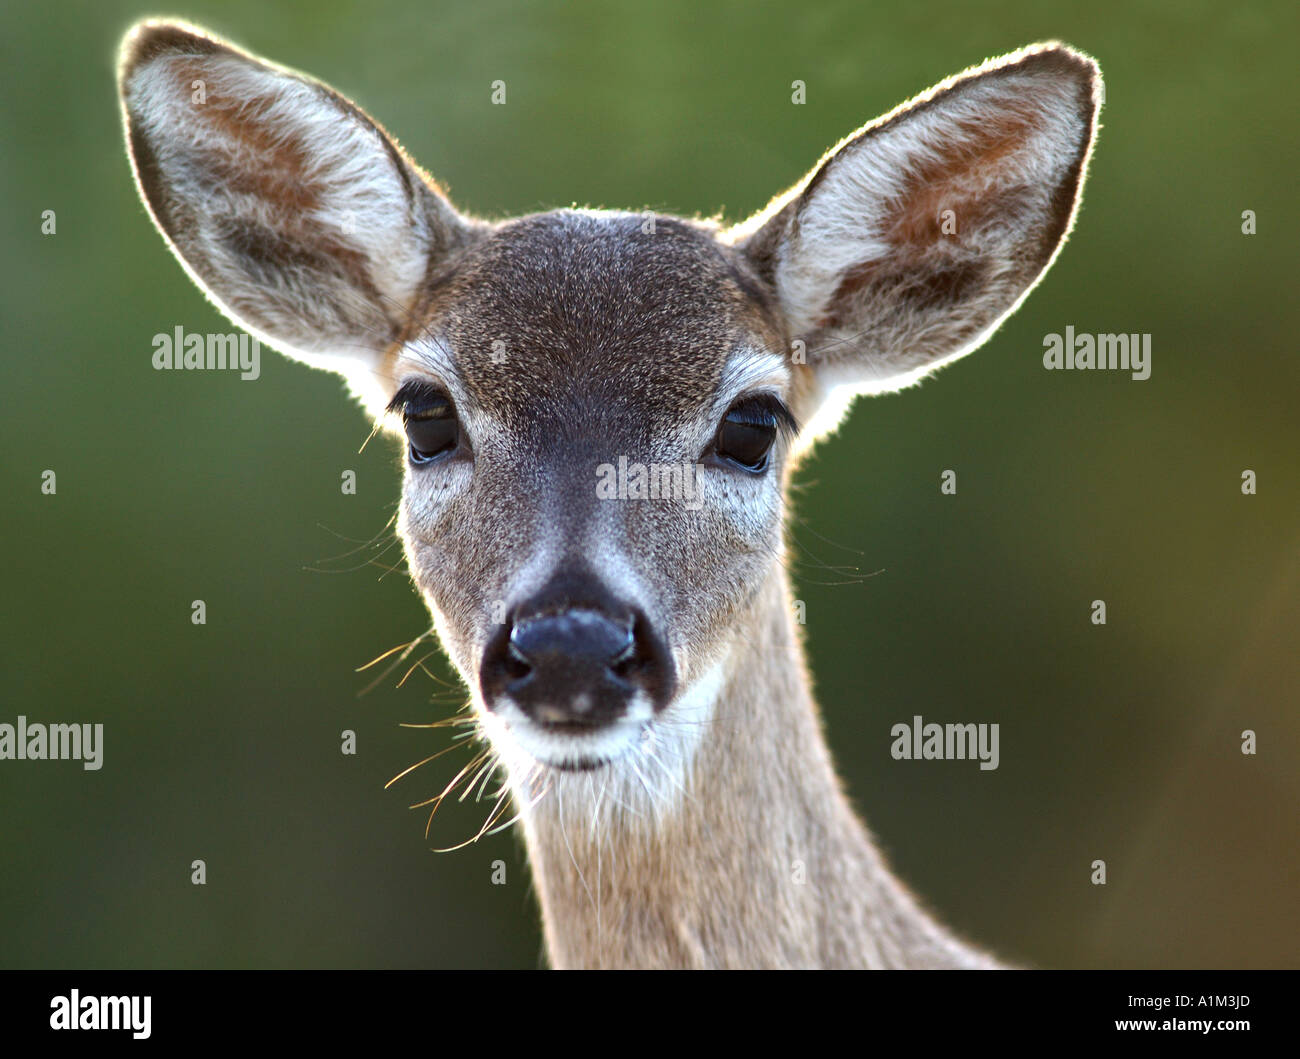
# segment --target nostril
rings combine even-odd
[[[522,679],[531,673],[533,667],[512,640],[508,641],[504,661],[504,668],[505,674],[509,680],[514,681]]]
[[[622,648],[607,663],[610,672],[619,679],[626,679],[636,672],[640,665],[642,660],[639,656],[638,645],[632,629],[630,625],[626,632],[626,641]]]

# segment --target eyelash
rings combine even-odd
[[[782,400],[774,394],[762,392],[742,397],[734,401],[728,408],[728,414],[739,411],[759,410],[772,419],[781,435],[790,438],[798,433],[799,425],[793,414]]]
[[[430,382],[423,380],[409,380],[401,385],[385,410],[400,415],[404,418],[416,411],[422,406],[431,406],[441,401],[450,401],[445,392]]]

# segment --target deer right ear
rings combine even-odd
[[[159,230],[191,276],[226,315],[263,341],[310,365],[340,371],[371,410],[382,408],[395,388],[382,369],[388,349],[402,338],[427,276],[440,260],[464,243],[473,229],[373,120],[329,88],[292,72],[264,63],[191,27],[171,22],[144,22],[128,33],[121,50],[119,77],[129,151],[139,190]]]
[[[729,235],[775,287],[791,335],[805,343],[806,357],[823,399],[836,390],[879,392],[901,388],[981,344],[1025,296],[1049,266],[1073,223],[1100,104],[1100,78],[1095,62],[1062,44],[1031,47],[949,80],[843,141],[799,184]]]

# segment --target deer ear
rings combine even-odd
[[[259,338],[308,364],[342,372],[370,408],[381,407],[394,388],[383,372],[386,351],[402,336],[430,269],[466,240],[472,228],[373,120],[339,94],[307,78],[260,61],[193,28],[167,21],[136,25],[122,44],[119,73],[128,147],[140,193],[161,233],[192,277],[226,315]]]
[[[976,348],[1021,301],[1050,264],[1072,224],[1095,131],[1100,99],[1100,77],[1095,62],[1061,44],[1031,47],[951,79],[843,140],[802,182],[730,234],[775,288],[793,338],[802,339],[821,394],[846,385],[856,392],[882,392],[907,386],[937,367]]]

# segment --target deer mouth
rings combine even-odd
[[[616,759],[602,758],[583,758],[568,762],[555,764],[548,766],[558,771],[579,773],[584,772],[595,772],[609,764]]]
[[[491,703],[480,703],[479,716],[485,733],[494,747],[511,768],[523,774],[538,768],[560,772],[592,772],[614,764],[633,751],[648,736],[653,723],[653,709],[648,702],[633,701],[622,716],[604,720],[540,719],[535,710],[526,711],[507,695],[495,697]]]
[[[521,715],[509,718],[509,711],[505,711],[505,738],[540,766],[563,772],[592,772],[615,763],[633,750],[649,728],[649,721],[627,717],[599,724],[576,722],[542,723]]]

